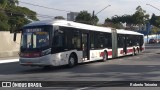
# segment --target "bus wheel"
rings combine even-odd
[[[68,67],[72,67],[76,65],[76,59],[75,55],[71,54],[71,56],[69,58],[68,63]]]
[[[106,51],[104,51],[103,59],[103,63],[104,62],[108,60],[108,55]]]

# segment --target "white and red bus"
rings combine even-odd
[[[44,66],[42,67],[52,66],[67,65],[71,67],[77,65],[75,64],[81,63],[99,60],[101,60],[105,61],[111,58],[115,58],[128,55],[135,55],[143,51],[144,49],[144,38],[143,34],[137,33],[137,32],[119,29],[114,29],[105,27],[101,27],[83,24],[78,23],[69,21],[61,20],[58,20],[54,21],[40,21],[34,22],[24,26],[22,30],[22,37],[20,49],[20,59],[19,61],[21,65],[30,66]]]

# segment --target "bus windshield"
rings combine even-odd
[[[49,38],[50,40],[49,35],[49,30],[45,30],[44,28],[34,27],[36,28],[28,28],[24,29],[22,35],[21,48],[28,49],[32,49],[41,48],[49,46]]]

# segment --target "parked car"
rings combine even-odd
[[[157,40],[153,39],[150,39],[149,42],[149,44],[157,43]]]
[[[160,43],[160,39],[157,39],[157,43]]]

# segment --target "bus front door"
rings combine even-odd
[[[87,33],[83,33],[82,36],[82,47],[83,53],[83,57],[86,61],[86,59],[89,60],[89,41],[88,43],[89,35]]]

